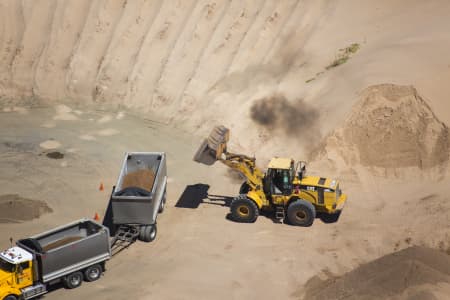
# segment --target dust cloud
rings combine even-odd
[[[288,101],[284,95],[276,94],[269,97],[257,100],[252,106],[250,110],[250,115],[253,121],[271,131],[281,129],[287,136],[296,136],[301,132],[302,136],[305,132],[309,135],[320,135],[319,130],[317,125],[317,121],[320,113],[310,105],[306,103],[301,99],[292,102]]]

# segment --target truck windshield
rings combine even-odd
[[[13,273],[15,269],[15,265],[8,262],[2,259],[0,259],[0,269],[6,272]]]

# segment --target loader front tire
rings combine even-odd
[[[251,223],[255,222],[259,214],[259,210],[255,202],[247,197],[246,195],[239,195],[238,197],[234,198],[230,206],[230,211],[232,220],[237,222],[246,223]]]
[[[299,226],[308,227],[312,225],[316,216],[315,207],[310,202],[300,199],[292,202],[288,207],[287,212],[287,216],[288,222],[292,225]]]

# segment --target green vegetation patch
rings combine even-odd
[[[360,46],[358,43],[354,43],[343,49],[339,49],[339,53],[337,55],[335,59],[331,64],[326,67],[327,70],[338,66],[343,64],[348,61],[351,55],[355,53],[359,50]]]

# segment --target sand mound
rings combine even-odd
[[[428,284],[434,285],[441,282],[450,283],[450,256],[442,252],[428,248],[415,246],[395,253],[389,254],[371,262],[363,265],[339,277],[328,279],[323,281],[316,277],[309,280],[305,286],[306,289],[304,299],[422,299],[436,299],[431,292],[425,290],[421,290],[420,286]]]
[[[40,147],[44,149],[56,149],[60,147],[61,147],[61,143],[57,141],[53,140],[48,140],[41,143],[40,142]]]
[[[150,191],[152,190],[153,184],[155,179],[155,175],[153,171],[146,169],[142,169],[144,170],[138,170],[138,171],[127,174],[124,178],[122,186],[122,190],[128,187],[137,187]]]
[[[347,164],[359,163],[364,166],[387,168],[417,167],[421,169],[427,169],[447,164],[449,157],[449,140],[448,127],[436,117],[431,108],[417,92],[414,87],[389,84],[382,84],[366,88],[361,95],[361,99],[354,107],[350,116],[346,121],[343,127],[335,131],[328,139],[325,146],[325,152],[338,151]]]
[[[42,201],[23,198],[16,194],[8,194],[0,196],[0,223],[4,223],[17,222],[31,220],[37,218],[46,213],[49,213],[53,211],[46,203]]]

